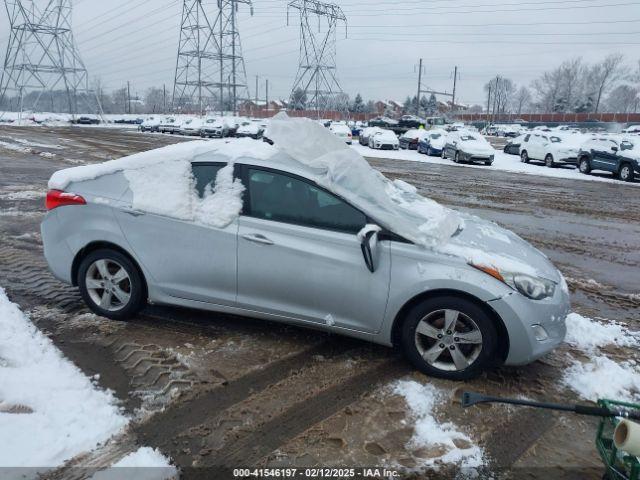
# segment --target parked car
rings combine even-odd
[[[389,130],[381,130],[383,131],[376,132],[369,137],[369,148],[375,149],[388,150],[399,150],[399,143],[398,138],[394,132]]]
[[[174,134],[179,132],[180,128],[180,122],[174,117],[165,117],[160,123],[157,130],[161,133],[165,133]]]
[[[585,140],[584,136],[580,134],[568,134],[564,135],[545,132],[527,134],[522,141],[520,149],[520,155],[522,163],[528,163],[532,160],[543,161],[547,167],[551,168],[561,164],[568,164],[577,165],[580,146]]]
[[[247,137],[255,139],[258,139],[262,137],[264,129],[260,124],[256,122],[251,121],[249,122],[243,122],[239,127],[237,131],[235,136],[239,138]]]
[[[598,137],[587,141],[582,146],[578,155],[578,163],[579,169],[583,174],[588,174],[595,170],[601,170],[612,173],[621,180],[631,182],[640,172],[640,148],[636,147],[634,143],[627,139],[620,140],[612,138],[602,137]]]
[[[158,132],[159,127],[161,123],[161,117],[150,117],[145,120],[139,125],[139,131],[144,132]]]
[[[449,134],[441,154],[442,158],[451,158],[455,163],[466,162],[480,162],[490,166],[493,162],[495,157],[495,150],[484,137],[476,133],[464,131],[457,131]]]
[[[329,128],[330,131],[339,138],[349,145],[353,144],[352,143],[352,132],[350,127],[345,124],[341,124],[337,123],[338,124],[332,124]]]
[[[640,125],[631,125],[621,131],[624,133],[640,133]]]
[[[417,129],[425,126],[426,122],[425,120],[419,117],[412,115],[403,115],[398,122],[398,126],[402,128]]]
[[[403,149],[416,150],[418,149],[418,144],[427,134],[427,130],[421,129],[411,129],[406,132],[399,137],[399,148]]]
[[[378,132],[384,131],[383,130],[383,129],[379,127],[365,127],[360,133],[359,138],[358,136],[359,143],[360,145],[367,146],[369,145],[369,140],[372,135]]]
[[[368,122],[370,127],[391,128],[398,126],[398,121],[387,117],[376,117]]]
[[[196,118],[192,119],[188,119],[184,121],[181,125],[179,133],[184,136],[199,136],[201,132],[201,129],[203,125],[203,121],[199,119]]]
[[[505,153],[513,155],[520,155],[520,147],[523,141],[527,134],[523,134],[512,139],[508,141],[503,150]]]
[[[314,158],[309,147],[328,145],[329,153],[335,139],[314,131],[311,146],[300,147],[309,132],[291,139],[308,162],[292,161],[285,151],[275,148],[271,157],[264,146],[256,144],[256,156],[246,150],[221,152],[220,145],[184,143],[146,154],[145,170],[140,168],[140,153],[130,172],[125,158],[116,163],[59,172],[50,180],[47,201],[48,212],[41,226],[45,257],[53,274],[63,282],[77,286],[84,301],[98,316],[120,320],[133,318],[148,302],[243,315],[319,329],[399,348],[422,373],[457,380],[475,377],[495,364],[523,365],[534,361],[561,344],[566,333],[565,319],[570,310],[569,293],[563,278],[547,257],[513,233],[473,216],[463,217],[419,196],[410,184],[387,180],[359,157],[335,158],[340,176],[321,182],[314,160],[328,157],[325,149]],[[225,186],[242,182],[243,189],[226,193],[222,199],[206,193],[222,174]],[[196,189],[189,188],[189,174],[175,177],[156,174],[171,168],[166,159],[175,156],[180,173],[187,167],[196,182]],[[449,250],[426,248],[413,235],[442,235]],[[482,251],[482,260],[472,261],[455,252],[466,245]],[[225,215],[210,215],[228,206],[229,195],[241,200]],[[166,203],[187,209],[180,214]],[[434,210],[444,218],[429,217]],[[298,123],[290,130],[301,131]]]
[[[74,123],[78,124],[79,125],[96,125],[101,123],[99,118],[97,116],[91,115],[82,115],[77,118]]]
[[[230,136],[231,131],[228,125],[224,119],[215,117],[217,118],[209,118],[205,120],[200,130],[200,134],[202,138],[208,137],[209,138],[222,138]]]
[[[448,132],[441,129],[428,130],[425,137],[420,140],[418,144],[418,153],[423,153],[432,156],[437,156],[441,155],[448,136]]]

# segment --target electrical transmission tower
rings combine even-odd
[[[300,15],[300,54],[298,71],[293,86],[290,99],[291,108],[302,109],[310,106],[317,112],[332,110],[343,110],[346,106],[345,95],[337,79],[336,66],[336,34],[338,22],[344,22],[346,31],[347,20],[340,7],[334,4],[323,3],[313,0],[293,0],[288,5],[287,16],[290,8],[297,9]],[[314,29],[316,16],[318,23],[318,32]]]
[[[173,95],[173,107],[177,110],[196,110],[201,114],[214,103],[220,111],[231,110],[237,112],[239,101],[250,99],[246,74],[237,22],[237,14],[240,4],[250,5],[252,15],[253,11],[251,0],[220,0],[208,2],[201,0],[184,0],[180,37],[177,59]]]
[[[79,94],[89,107],[88,74],[76,48],[71,26],[72,10],[71,0],[47,0],[45,9],[41,10],[33,0],[4,0],[10,23],[10,34],[0,84],[0,104],[10,91],[19,94],[21,111],[24,94],[35,90],[39,93],[29,108],[36,110],[44,92],[49,91],[53,98],[53,91],[65,91],[67,99],[69,112],[73,114],[77,113]]]

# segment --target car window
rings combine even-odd
[[[470,135],[464,135],[459,138],[463,141],[467,141],[476,140],[476,138]]]
[[[432,134],[429,136],[433,139],[437,139],[441,137],[441,134],[435,133],[437,134]]]
[[[213,189],[218,172],[224,166],[221,162],[220,164],[192,164],[192,169],[195,182],[195,188],[200,198],[203,198],[209,184]]]
[[[366,225],[367,220],[365,215],[334,195],[325,191],[310,183],[282,173],[249,168],[248,173],[250,208],[250,215],[257,218],[295,224],[310,227],[352,233],[357,233]]]

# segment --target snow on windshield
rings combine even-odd
[[[370,166],[357,152],[349,147],[325,129],[309,119],[291,119],[285,114],[278,114],[271,122],[266,136],[274,141],[275,145],[302,167],[308,169],[316,182],[346,199],[372,216],[384,226],[418,244],[425,246],[433,246],[445,242],[458,230],[460,223],[457,213],[419,195],[416,188],[400,180],[392,182]],[[299,138],[304,138],[306,142],[301,142]]]

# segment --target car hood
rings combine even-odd
[[[460,229],[451,238],[449,242],[437,248],[440,252],[464,258],[468,263],[497,268],[498,270],[531,275],[548,279],[557,283],[561,283],[562,276],[558,270],[544,254],[527,242],[511,231],[503,228],[492,222],[467,214],[460,214],[463,221]]]
[[[460,150],[464,152],[472,154],[493,155],[495,152],[492,147],[481,142],[471,141],[473,142],[462,142],[460,146]]]

